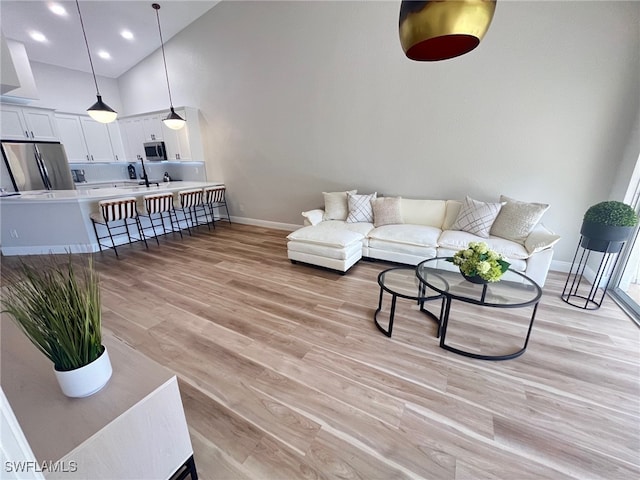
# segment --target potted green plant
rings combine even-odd
[[[490,249],[485,242],[470,242],[467,249],[460,250],[446,260],[459,267],[461,273],[465,279],[473,283],[482,284],[499,281],[502,276],[508,269],[510,263],[505,260],[502,255]]]
[[[619,201],[604,201],[591,206],[585,213],[580,233],[582,237],[581,246],[586,249],[609,253],[618,253],[622,247],[633,231],[638,222],[638,216],[634,209],[629,205]]]
[[[92,258],[78,260],[75,265],[71,254],[63,265],[56,262],[55,255],[51,255],[39,264],[21,261],[19,267],[4,278],[9,281],[1,300],[3,311],[9,314],[16,324],[42,353],[53,362],[55,375],[64,394],[71,397],[85,397],[97,392],[107,383],[113,372],[107,350],[102,343],[99,277],[94,268]]]

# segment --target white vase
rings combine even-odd
[[[58,371],[54,369],[54,373],[62,391],[66,396],[74,398],[80,398],[89,396],[97,392],[106,385],[112,374],[112,367],[106,347],[104,347],[103,353],[94,361],[82,367],[68,371]]]

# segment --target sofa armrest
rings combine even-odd
[[[307,211],[301,213],[304,218],[304,225],[307,226],[312,225],[316,225],[323,221],[324,211],[323,209],[315,209]]]
[[[534,228],[525,241],[524,245],[530,255],[532,255],[541,251],[552,248],[554,244],[558,242],[561,237],[550,230],[540,223]]]

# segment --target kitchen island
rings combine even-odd
[[[148,187],[140,185],[93,189],[24,191],[20,195],[0,197],[0,248],[4,256],[56,253],[87,253],[100,251],[95,235],[90,217],[91,213],[99,211],[97,202],[107,199],[132,196],[138,198],[138,211],[143,212],[143,196],[150,194],[171,192],[175,194],[182,190],[222,185],[222,182],[175,181],[152,184]]]

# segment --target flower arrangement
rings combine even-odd
[[[462,274],[468,277],[473,277],[478,276],[486,281],[491,282],[499,281],[501,277],[507,270],[510,265],[500,254],[488,248],[487,244],[483,242],[470,242],[467,249],[461,250],[448,260],[459,267]]]

